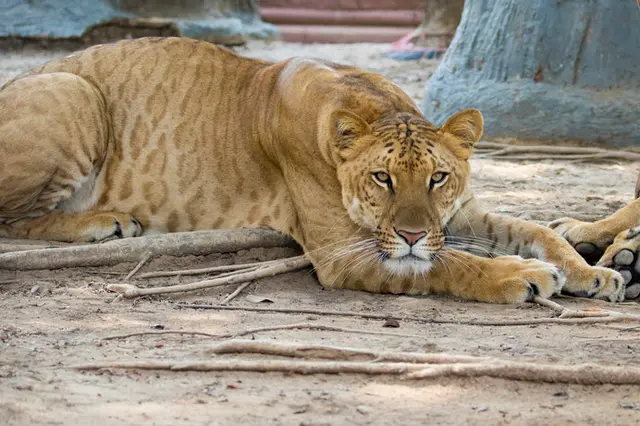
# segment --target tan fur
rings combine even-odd
[[[350,67],[300,58],[275,64],[243,58],[212,45],[191,40],[150,38],[94,47],[43,66],[7,84],[0,92],[0,223],[8,236],[78,241],[89,241],[151,233],[217,228],[268,226],[293,236],[304,248],[324,286],[410,294],[440,292],[488,302],[521,302],[538,293],[546,297],[559,290],[567,277],[566,292],[618,301],[622,292],[621,276],[614,271],[588,266],[564,240],[545,227],[483,212],[469,189],[469,157],[482,132],[482,115],[473,109],[459,112],[438,129],[426,120],[410,98],[385,78]],[[484,255],[511,254],[541,259],[524,260],[521,256],[481,257],[456,248]]]

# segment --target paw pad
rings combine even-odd
[[[624,285],[626,286],[625,295],[625,299],[631,300],[640,298],[640,261],[638,253],[628,248],[623,248],[610,259],[611,264],[602,265],[611,268],[619,272],[624,280]]]
[[[605,252],[594,244],[585,242],[580,242],[582,243],[577,243],[574,247],[579,254],[591,265],[595,265]]]

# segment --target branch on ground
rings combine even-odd
[[[540,324],[552,324],[567,325],[624,322],[640,322],[640,315],[614,312],[605,316],[587,317],[558,317],[523,319],[510,319],[506,320],[496,319],[462,319],[430,318],[413,315],[404,315],[380,313],[373,313],[327,310],[307,308],[250,307],[195,304],[185,304],[181,303],[175,305],[181,308],[196,309],[227,310],[273,313],[298,314],[302,315],[307,314],[327,316],[336,316],[383,320],[390,319],[409,321],[426,324],[445,324],[479,326],[524,326]],[[555,307],[554,312],[559,313]],[[585,311],[572,311],[576,313]]]
[[[275,247],[298,247],[290,237],[272,230],[262,229],[244,229],[200,231],[164,234],[114,240],[103,243],[57,248],[30,250],[0,254],[0,269],[20,270],[51,269],[70,267],[103,266],[129,262],[139,262],[147,255],[154,257],[164,255],[171,256],[206,255],[214,253],[224,253],[260,247],[268,248]]]
[[[181,292],[185,292],[208,288],[217,287],[232,284],[236,284],[298,270],[312,265],[304,256],[299,256],[275,262],[268,262],[267,266],[246,272],[243,270],[228,274],[224,277],[218,277],[213,279],[186,284],[162,287],[146,288],[142,288],[129,284],[113,284],[106,286],[107,290],[121,294],[124,298],[131,298],[143,296]]]
[[[542,160],[547,159],[570,160],[595,160],[608,159],[626,161],[640,161],[640,153],[631,151],[617,150],[612,150],[600,148],[584,147],[575,147],[551,145],[513,145],[505,143],[486,141],[480,141],[473,146],[480,151],[476,156],[482,158],[513,160]]]
[[[110,340],[123,339],[138,336],[148,336],[174,334],[187,335],[202,336],[219,339],[226,339],[256,334],[264,332],[287,330],[295,330],[299,329],[340,332],[358,334],[389,336],[407,338],[413,338],[424,339],[424,336],[412,334],[408,334],[389,332],[347,328],[342,327],[310,323],[299,323],[292,324],[269,326],[248,329],[242,331],[218,335],[199,331],[181,330],[154,330],[109,336],[101,340]]]
[[[533,382],[564,383],[571,383],[587,385],[614,384],[640,384],[640,367],[626,367],[604,366],[593,364],[582,364],[570,366],[551,365],[528,362],[505,361],[481,363],[458,363],[433,365],[412,363],[320,361],[280,360],[217,360],[213,361],[185,361],[181,362],[163,361],[137,361],[129,362],[117,361],[78,365],[71,367],[78,370],[130,369],[181,371],[219,371],[272,372],[307,374],[352,374],[399,375],[409,379],[423,379],[454,376],[463,377],[476,377],[481,376]]]

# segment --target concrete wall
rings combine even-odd
[[[260,20],[256,0],[53,0],[0,0],[0,9],[2,18],[0,22],[0,39],[31,40],[70,40],[83,44],[89,44],[127,37],[154,35],[162,36],[179,35],[225,44],[241,44],[249,38],[273,38],[278,36],[277,28]]]

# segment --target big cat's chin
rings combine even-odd
[[[433,267],[433,260],[427,260],[410,254],[399,258],[388,258],[382,262],[383,266],[398,275],[420,275],[425,274]]]

